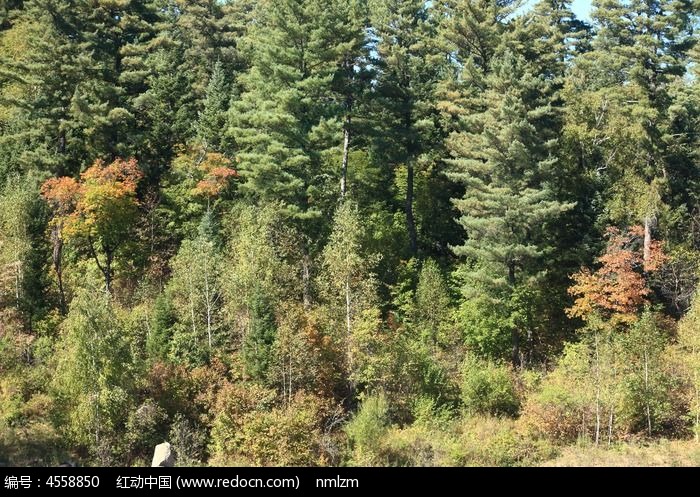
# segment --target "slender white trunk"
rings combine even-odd
[[[645,385],[645,392],[646,410],[648,430],[648,435],[651,436],[652,434],[652,425],[650,412],[649,391],[649,375],[648,352],[645,344],[644,353],[644,363]]]
[[[700,442],[700,389],[698,383],[698,374],[696,369],[694,374],[695,396],[695,439],[696,443]]]
[[[351,318],[351,298],[350,289],[349,278],[346,278],[345,285],[345,293],[346,315],[346,330],[347,350],[347,354],[348,366],[351,370],[352,365],[351,342],[352,331]]]
[[[346,118],[346,123],[344,129],[344,137],[343,152],[341,170],[341,182],[340,186],[341,192],[341,197],[345,197],[347,193],[347,179],[349,156],[350,134],[349,126],[350,122],[350,118],[348,115]]]
[[[207,326],[208,344],[210,355],[212,348],[212,314],[213,310],[212,301],[210,293],[209,277],[208,270],[205,269],[205,293],[207,316]]]
[[[194,291],[195,291],[194,284],[192,278],[192,272],[187,270],[187,280],[189,289],[188,294],[188,298],[190,310],[191,323],[193,334],[196,340],[197,332],[195,312]]]
[[[651,230],[652,220],[651,216],[645,216],[644,221],[644,234],[643,257],[643,261],[645,266],[650,262],[651,256]]]
[[[601,420],[600,403],[600,365],[599,354],[598,337],[598,333],[596,330],[594,342],[596,363],[596,396],[595,401],[596,417],[595,438],[595,442],[596,446],[599,445],[600,435]]]

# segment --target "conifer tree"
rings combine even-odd
[[[224,133],[227,120],[227,111],[230,98],[229,89],[221,62],[217,61],[212,71],[204,103],[204,108],[200,115],[197,125],[197,136],[207,150],[214,151],[221,151],[222,139]]]
[[[543,143],[532,119],[551,110],[534,102],[529,93],[542,82],[531,72],[523,58],[506,49],[492,60],[490,70],[484,79],[486,89],[483,95],[483,112],[471,116],[465,121],[466,133],[453,134],[447,145],[453,157],[450,161],[454,168],[450,177],[465,184],[465,197],[454,202],[461,215],[457,220],[465,229],[467,238],[464,244],[454,248],[455,253],[468,259],[466,292],[478,282],[507,303],[518,287],[542,271],[541,259],[552,249],[543,236],[543,229],[573,205],[556,201],[547,185],[548,174],[554,160],[549,152],[554,144],[552,140]],[[519,363],[521,329],[511,328],[513,361]],[[506,303],[506,313],[514,312]],[[525,332],[530,340],[532,332]]]
[[[389,163],[397,168],[405,167],[405,195],[403,201],[409,252],[414,256],[418,250],[418,236],[414,212],[415,188],[415,175],[418,164],[436,142],[441,143],[435,128],[436,113],[431,102],[436,82],[444,65],[436,53],[433,43],[435,35],[435,22],[430,4],[417,0],[374,1],[371,8],[377,40],[376,49],[378,56],[379,82],[377,90],[377,104],[380,108],[378,115],[381,125],[380,147],[387,150],[386,156]]]
[[[322,175],[329,174],[339,179],[343,167],[335,166],[333,171],[325,171],[323,156],[325,151],[345,149],[343,164],[347,164],[348,147],[344,147],[344,139],[350,136],[349,120],[354,106],[356,61],[362,57],[364,25],[352,17],[357,2],[322,2],[318,0],[285,0],[276,2],[262,2],[257,5],[255,16],[257,21],[251,28],[245,40],[246,48],[251,49],[250,71],[241,77],[243,92],[239,101],[234,102],[231,111],[231,134],[240,152],[240,169],[245,180],[242,189],[263,202],[282,200],[291,215],[302,218],[317,215],[323,207],[318,201],[329,193],[321,191],[314,185]]]
[[[594,2],[593,19],[598,26],[598,32],[592,44],[592,50],[577,59],[570,82],[571,88],[583,109],[577,109],[581,148],[585,151],[587,165],[599,175],[608,200],[607,208],[613,222],[630,224],[643,223],[647,248],[652,238],[652,230],[660,217],[666,217],[683,202],[684,184],[696,175],[685,167],[690,152],[681,112],[672,103],[675,89],[681,87],[688,61],[688,54],[695,42],[693,35],[693,6],[691,2],[634,0],[628,4],[616,1]],[[577,107],[572,95],[572,107]]]

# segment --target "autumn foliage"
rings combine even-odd
[[[137,215],[138,203],[136,192],[138,184],[143,175],[138,167],[136,159],[117,159],[108,164],[101,160],[95,161],[91,167],[81,174],[80,181],[67,177],[49,179],[42,185],[41,194],[53,209],[53,224],[61,227],[61,237],[82,241],[105,276],[108,290],[111,283],[112,261],[115,251],[124,240]],[[98,252],[102,253],[103,261],[98,257]]]
[[[650,291],[645,277],[647,273],[657,270],[663,261],[664,257],[660,244],[652,241],[650,257],[645,261],[640,241],[644,237],[643,227],[634,226],[623,232],[614,226],[607,229],[608,244],[605,253],[597,259],[601,266],[595,272],[585,267],[573,276],[574,283],[568,290],[569,294],[576,297],[574,305],[566,311],[570,317],[580,317],[585,319],[594,312],[606,313],[613,322],[630,323],[636,320],[637,311],[646,303]]]
[[[65,177],[59,178],[51,178],[44,182],[41,188],[41,195],[51,207],[55,214],[55,219],[68,215],[74,210],[80,188],[80,186],[74,178]]]
[[[206,153],[197,167],[198,171],[204,175],[192,192],[196,195],[199,195],[210,198],[220,195],[226,188],[229,184],[230,180],[238,176],[237,171],[231,167],[232,161],[220,153]]]
[[[80,182],[71,177],[51,178],[42,185],[41,194],[54,211],[54,221],[60,219],[65,222],[66,234],[70,235],[100,224],[108,217],[112,217],[119,211],[130,210],[137,206],[136,191],[139,180],[143,177],[135,159],[126,160],[118,159],[107,165],[99,159],[82,174]]]

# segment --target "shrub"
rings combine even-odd
[[[351,464],[362,465],[377,465],[381,459],[382,440],[389,428],[389,407],[385,394],[375,394],[367,397],[362,403],[359,410],[344,428],[348,438],[352,454],[351,459]]]
[[[511,372],[507,367],[478,359],[468,356],[463,363],[462,399],[463,405],[467,413],[474,415],[479,414],[498,416],[512,416],[517,414],[520,403],[515,388]]]

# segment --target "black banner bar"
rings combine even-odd
[[[649,472],[649,468],[632,470],[625,468],[592,470],[588,468],[321,468],[94,468],[87,467],[28,468],[0,467],[0,495],[20,495],[38,491],[43,495],[51,495],[55,492],[95,495],[104,492],[129,494],[188,495],[229,495],[240,492],[295,493],[301,495],[312,493],[359,492],[370,494],[374,492],[405,492],[411,496],[416,492],[424,492],[426,497],[447,491],[460,490],[459,494],[476,494],[487,488],[503,492],[537,488],[538,493],[559,488],[557,482],[573,485],[580,491],[599,480],[585,474],[590,471],[603,472],[629,472],[623,479],[627,490],[632,486],[642,487],[658,479],[658,470]],[[614,480],[621,475],[609,475],[606,481]]]

